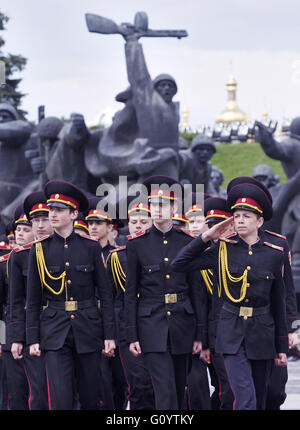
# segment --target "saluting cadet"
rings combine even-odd
[[[188,362],[190,353],[199,353],[201,349],[202,326],[201,317],[201,303],[199,297],[200,291],[195,273],[177,274],[172,270],[170,263],[181,248],[192,240],[190,236],[181,230],[175,229],[172,225],[172,214],[177,212],[175,191],[169,188],[176,185],[180,192],[180,184],[173,179],[160,176],[156,176],[146,179],[144,184],[147,188],[153,226],[145,232],[139,234],[127,243],[127,270],[125,300],[125,307],[127,338],[130,350],[136,356],[144,352],[146,365],[151,375],[154,391],[156,409],[167,409],[174,410],[182,408],[186,383]],[[168,189],[162,185],[167,184]]]
[[[104,355],[101,358],[102,390],[103,409],[107,410],[124,409],[127,389],[126,381],[118,352],[116,348],[114,357],[108,357]],[[115,248],[109,243],[109,235],[112,229],[113,220],[110,216],[109,213],[99,208],[99,203],[102,199],[99,197],[94,197],[89,199],[89,211],[85,219],[88,225],[90,236],[99,242],[102,248],[102,256],[105,267],[110,250]],[[114,289],[109,285],[113,294]]]
[[[11,318],[10,305],[11,301],[9,285],[12,273],[11,266],[11,260],[12,252],[6,257],[1,257],[6,260],[5,274],[7,278],[7,296],[6,321],[6,344],[4,350],[4,358],[7,381],[9,400],[9,409],[14,410],[27,410],[31,408],[31,399],[30,384],[28,379],[28,375],[24,360],[16,361],[11,354],[11,349],[14,338],[14,326],[11,322]],[[25,246],[31,243],[34,238],[30,221],[28,220],[24,211],[23,203],[16,208],[14,215],[16,245],[19,247]],[[24,300],[23,302],[23,313],[24,311]],[[34,402],[38,401],[35,397]],[[37,403],[33,404],[38,407]]]
[[[218,282],[222,292],[223,302],[218,324],[215,351],[224,355],[225,365],[235,398],[234,409],[265,409],[268,385],[275,357],[278,365],[287,366],[286,353],[288,349],[288,341],[286,320],[285,295],[282,277],[282,269],[284,261],[283,249],[270,243],[259,237],[259,229],[265,220],[272,218],[272,207],[266,193],[256,185],[243,183],[232,187],[228,195],[227,202],[228,207],[233,213],[233,220],[230,218],[214,226],[183,249],[172,263],[173,269],[177,271],[200,269],[211,269],[218,274]],[[209,242],[218,240],[232,222],[237,233],[237,240],[222,239],[208,249]]]
[[[290,347],[293,345],[293,333],[296,329],[293,329],[293,322],[298,320],[297,302],[291,267],[291,255],[288,243],[285,236],[279,234],[265,229],[263,224],[259,232],[260,237],[264,236],[264,239],[270,243],[283,248],[284,254],[284,273],[283,278],[286,295],[286,306],[287,320],[289,343]],[[284,366],[274,366],[268,387],[268,391],[266,409],[273,410],[279,410],[281,404],[283,404],[286,398],[285,386],[288,378],[288,369]],[[257,180],[251,177],[240,177],[232,180],[228,185],[227,191],[229,192],[231,188],[238,184],[246,181],[263,188],[272,203],[272,196],[264,186]]]
[[[110,251],[110,255],[107,261],[107,268],[109,277],[115,293],[115,300],[116,318],[118,331],[119,351],[120,356],[129,388],[128,389],[128,397],[130,410],[149,410],[154,409],[154,395],[150,376],[145,366],[143,353],[135,357],[130,351],[126,338],[124,306],[124,295],[126,287],[127,261],[126,246],[121,246]],[[150,216],[150,210],[149,205],[141,202],[130,204],[133,200],[128,196],[128,225],[129,233],[128,240],[130,240],[138,234],[143,232],[152,226],[152,220]]]
[[[25,245],[16,247],[12,253],[10,259],[9,294],[10,332],[11,344],[11,352],[15,360],[20,360],[27,378],[29,387],[29,409],[36,410],[47,409],[46,376],[42,357],[29,356],[29,348],[26,344],[25,323],[26,320],[25,315],[26,293],[29,254],[32,242]],[[27,196],[23,204],[25,216],[32,229],[33,238],[38,239],[50,234],[54,232],[49,221],[49,209],[46,203],[46,197],[43,191],[37,191]]]
[[[98,242],[86,236],[81,236],[73,232],[73,224],[78,215],[78,211],[83,212],[88,211],[88,201],[84,194],[75,186],[65,181],[48,181],[44,190],[50,210],[49,217],[54,233],[47,238],[36,242],[31,248],[29,258],[26,321],[27,342],[30,346],[30,354],[39,356],[44,350],[49,398],[49,409],[73,409],[74,373],[77,382],[81,409],[98,409],[100,405],[99,386],[99,353],[103,347],[103,337],[105,352],[112,355],[115,347],[114,336],[115,328],[112,295],[107,286],[106,272],[101,257],[101,248]],[[102,326],[96,297],[100,297],[103,322]],[[40,316],[43,299],[47,301],[47,306]]]

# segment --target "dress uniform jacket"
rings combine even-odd
[[[170,264],[180,249],[191,242],[192,238],[185,232],[173,228],[164,234],[153,225],[151,228],[134,239],[129,241],[127,245],[127,264],[128,268],[125,297],[125,307],[127,338],[128,343],[139,341],[143,352],[167,352],[169,340],[171,354],[184,354],[192,352],[193,342],[202,340],[203,323],[202,319],[199,282],[199,273],[175,273]],[[177,293],[177,301],[173,303],[166,303],[165,295],[169,294]]]
[[[86,353],[103,349],[103,339],[115,339],[115,330],[112,293],[108,287],[106,273],[101,256],[101,247],[99,243],[87,237],[83,237],[73,232],[70,236],[65,239],[56,233],[53,234],[41,242],[45,258],[46,265],[51,275],[57,277],[66,269],[66,284],[67,296],[64,290],[60,295],[56,295],[46,287],[42,287],[37,267],[36,250],[36,244],[31,247],[29,258],[27,301],[27,311],[26,328],[28,344],[40,343],[41,349],[50,350],[57,350],[63,347],[68,332],[72,327],[74,336],[77,353]],[[69,312],[63,308],[66,299],[70,301],[78,301],[78,310]],[[60,289],[61,281],[46,280],[56,292]],[[101,312],[103,319],[102,325],[99,309],[96,304],[95,297],[99,297],[101,302]],[[43,296],[48,305],[42,313],[40,321],[40,312]]]
[[[9,280],[10,298],[9,307],[10,323],[9,321],[10,329],[10,333],[12,342],[26,343],[25,323],[26,319],[25,315],[26,297],[26,291],[28,267],[28,260],[31,244],[26,246],[18,248],[12,252],[10,259],[10,267],[11,267]]]
[[[228,253],[228,266],[230,274],[235,277],[241,276],[246,268],[248,269],[247,287],[245,299],[238,303],[232,302],[222,290],[223,302],[217,329],[216,352],[228,354],[236,354],[243,340],[245,344],[247,359],[260,360],[273,359],[277,353],[283,353],[288,351],[288,345],[285,302],[285,292],[282,278],[283,256],[282,248],[269,244],[261,238],[251,247],[237,236],[237,240],[226,240]],[[205,243],[200,236],[183,249],[172,263],[173,270],[183,272],[198,269],[211,269],[218,274],[218,257],[220,241],[209,248],[209,243]],[[236,299],[240,296],[240,284],[232,284],[228,279],[228,284],[231,295]],[[254,308],[252,317],[244,318],[238,314],[241,306]],[[255,308],[266,308],[262,315],[256,315]]]
[[[5,344],[2,345],[2,351],[10,351],[11,347],[11,341],[9,321],[9,312],[8,307],[9,297],[8,281],[7,274],[8,264],[10,257],[10,253],[1,256],[0,263],[0,320],[3,320],[5,323]]]

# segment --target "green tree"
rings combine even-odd
[[[22,78],[16,79],[13,78],[14,73],[20,72],[24,69],[27,62],[26,58],[20,55],[9,54],[5,54],[2,49],[5,44],[5,41],[0,32],[0,34],[0,61],[4,62],[5,66],[5,70],[6,84],[5,88],[1,88],[0,99],[2,102],[5,101],[9,102],[16,108],[19,115],[20,119],[25,119],[27,112],[21,109],[20,108],[21,100],[26,95],[17,90]],[[6,15],[0,12],[0,31],[5,31],[6,27],[5,27],[9,19]]]

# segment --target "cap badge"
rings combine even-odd
[[[244,203],[246,202],[246,198],[242,198],[241,202],[242,200],[242,203]]]
[[[59,199],[60,195],[58,194],[56,194],[55,197],[55,199]]]

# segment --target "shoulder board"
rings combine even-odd
[[[264,244],[274,249],[275,249],[279,250],[283,252],[284,250],[284,248],[270,243],[268,242],[264,242]]]
[[[126,249],[126,245],[124,246],[120,246],[114,249],[111,249],[109,252],[111,253],[121,251]]]
[[[128,240],[131,240],[142,236],[146,234],[148,232],[146,231],[142,231],[135,234],[131,235],[128,235],[126,236]]]
[[[198,236],[194,236],[190,231],[183,229],[177,229],[176,231],[185,233],[187,235],[193,238],[195,238]]]
[[[18,253],[19,252],[30,249],[32,247],[33,243],[33,242],[26,245],[22,246],[21,246],[14,248],[14,252]]]
[[[0,257],[0,263],[8,260],[10,256],[11,252],[9,252],[9,253],[4,255]]]
[[[238,236],[236,235],[238,234],[234,232],[232,233],[227,236],[226,235],[226,239],[230,239],[230,238]]]
[[[226,238],[223,238],[219,240],[222,241],[233,244],[237,244],[238,242],[238,241]]]
[[[9,251],[13,249],[9,244],[1,245],[0,243],[0,250],[7,250]]]
[[[50,237],[50,235],[45,235],[47,236],[44,236],[36,240],[30,244],[30,245],[38,243],[45,240],[46,239]]]
[[[286,236],[280,234],[272,231],[266,230],[265,229],[265,233],[267,233],[274,236],[281,238],[286,240],[287,239]]]
[[[91,236],[84,234],[80,234],[80,236],[77,232],[78,236],[85,238],[86,239],[87,239],[91,240],[95,242],[98,242],[98,240],[94,238],[91,237]]]

